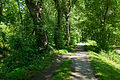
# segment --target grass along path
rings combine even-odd
[[[119,58],[117,53],[113,52],[107,53],[102,52],[98,54],[94,52],[90,52],[89,54],[90,54],[92,61],[92,65],[95,70],[96,74],[96,77],[98,77],[98,80],[120,80],[120,58]]]

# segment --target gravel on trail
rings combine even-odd
[[[72,56],[68,56],[72,61],[72,65],[70,65],[74,68],[74,72],[71,73],[71,79],[69,80],[98,80],[96,79],[91,66],[91,60],[90,59],[87,51],[85,51],[85,46],[84,48],[85,43],[80,43],[82,44],[79,44],[75,47],[73,51],[67,54],[72,54],[72,52],[75,52],[76,54]]]

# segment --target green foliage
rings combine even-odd
[[[6,74],[5,79],[7,80],[7,79],[11,80],[15,79],[22,80],[24,78],[25,74],[26,73],[24,67],[23,69],[17,68],[16,70]]]
[[[70,74],[72,71],[72,67],[69,66],[72,64],[72,61],[68,59],[69,60],[64,61],[59,67],[54,74],[52,78],[52,80],[69,80],[70,78]]]
[[[116,64],[120,64],[120,57],[118,55],[117,51],[110,51],[107,53],[103,51],[101,51],[100,54],[105,57],[109,60],[110,60],[116,63]]]
[[[99,0],[91,0],[89,1],[87,0],[83,3],[85,3],[85,7],[82,8],[86,11],[82,12],[86,15],[86,19],[82,22],[82,25],[84,25],[84,29],[83,29],[86,35],[82,35],[84,36],[88,36],[86,38],[88,37],[88,39],[94,40],[96,41],[99,48],[107,51],[111,46],[112,48],[112,45],[114,45],[119,42],[118,39],[119,38],[118,34],[114,34],[117,32],[119,32],[118,27],[119,29],[119,22],[117,22],[117,19],[120,18],[119,13],[120,15],[120,12],[116,9],[120,8],[117,6],[120,4],[119,1],[115,0],[114,1],[112,0],[105,0],[107,1]],[[93,5],[94,3],[94,7]]]
[[[98,76],[98,80],[119,80],[120,78],[119,74],[120,76],[120,59],[117,53],[116,52],[116,51],[111,52],[111,51],[108,53],[106,53],[102,51],[100,54],[98,54],[94,52],[90,52],[89,55],[91,56],[92,62],[92,67],[94,68],[96,75],[97,78]]]
[[[72,45],[70,46],[65,48],[68,52],[74,50],[72,49],[76,46],[74,45]]]
[[[65,55],[67,52],[68,54],[68,51],[64,49],[60,50],[56,50],[57,53]]]
[[[8,41],[7,36],[8,36],[7,32],[8,32],[7,26],[2,23],[0,25],[0,53],[3,57],[8,56],[9,50],[10,52],[8,45]]]
[[[10,56],[8,60],[7,58],[5,63],[3,64],[5,65],[2,65],[0,72],[0,78],[5,79],[5,80],[8,79],[12,80],[15,79],[21,80],[25,79],[28,80],[33,76],[37,74],[43,70],[45,69],[45,67],[49,66],[52,61],[55,60],[55,54],[54,53],[50,54],[47,54],[43,56],[39,55],[35,55],[30,57],[29,56],[25,56],[30,58],[32,59],[28,61],[27,59],[23,60],[25,59],[21,59],[26,57],[24,57],[24,54],[22,58],[19,59],[21,60],[18,59],[20,56],[19,57],[17,56]],[[18,60],[14,59],[14,58],[18,58],[17,59]],[[11,60],[13,61],[10,61]]]
[[[60,54],[64,55],[70,51],[73,50],[73,49],[75,45],[72,45],[63,49],[58,50],[54,50],[59,54]]]
[[[91,40],[87,40],[87,44],[85,45],[92,46],[97,46],[97,43],[95,41]]]
[[[85,46],[86,50],[89,50],[97,52],[99,51],[96,41],[91,40],[87,40],[87,42]]]
[[[34,75],[34,71],[35,69],[35,73],[41,71],[47,66],[48,66],[49,62],[55,59],[55,55],[53,54],[49,54],[51,49],[45,47],[51,46],[53,50],[56,49],[59,49],[55,51],[60,54],[65,54],[72,50],[74,46],[73,45],[80,42],[81,41],[87,41],[88,39],[88,44],[86,45],[86,49],[88,50],[92,50],[98,52],[102,50],[104,50],[108,51],[108,55],[102,53],[106,53],[101,51],[102,55],[106,56],[110,60],[115,61],[116,63],[120,63],[119,62],[118,58],[114,52],[109,52],[109,48],[110,50],[113,45],[120,45],[120,25],[119,21],[120,17],[120,2],[119,0],[105,0],[107,1],[101,0],[74,0],[72,1],[72,5],[69,15],[70,13],[69,21],[70,25],[70,36],[71,40],[70,42],[70,46],[66,46],[67,44],[67,37],[66,39],[67,33],[66,24],[67,24],[65,12],[69,11],[65,9],[69,8],[69,2],[68,0],[65,4],[64,0],[57,0],[57,4],[55,4],[54,0],[43,0],[42,7],[42,15],[41,15],[36,12],[39,12],[37,8],[33,5],[34,1],[35,3],[39,1],[40,0],[31,0],[29,4],[33,4],[28,8],[28,7],[25,2],[27,0],[1,0],[0,3],[0,58],[3,57],[0,60],[0,77],[8,78],[12,80],[14,79],[18,79],[27,78],[26,76],[30,77],[30,76]],[[61,31],[57,30],[58,24],[58,13],[60,9],[60,13],[60,24],[60,30]],[[34,11],[36,16],[34,17],[30,14],[29,8]],[[37,19],[39,24],[35,24],[34,20],[37,21]],[[58,40],[57,41],[56,43],[55,39],[55,35]],[[48,42],[48,46],[45,46],[46,42]],[[107,7],[109,8],[108,11],[107,11]],[[42,50],[45,48],[47,50]],[[59,8],[55,8],[59,6]],[[41,13],[41,9],[39,9],[40,11]],[[62,64],[66,64],[68,63],[64,63]],[[30,74],[32,75],[28,75],[28,73]],[[105,15],[106,10],[107,12]],[[43,42],[44,44],[40,43]],[[33,75],[32,73],[33,70]],[[108,1],[108,5],[107,2]]]

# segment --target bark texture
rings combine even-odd
[[[44,23],[42,19],[43,15],[43,0],[36,1],[32,0],[25,0],[25,2],[33,19],[33,20],[35,27],[34,31],[36,36],[36,45],[38,49],[39,54],[40,53],[44,53],[45,50],[46,52],[48,42],[47,35],[46,31],[45,31],[41,28],[43,28]]]
[[[71,45],[70,44],[71,39],[70,38],[70,23],[69,19],[70,15],[71,7],[72,0],[69,0],[69,5],[67,10],[66,11],[68,12],[65,13],[66,17],[66,28],[67,40],[67,46]]]

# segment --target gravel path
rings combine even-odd
[[[74,52],[77,54],[70,56],[65,56],[68,57],[72,60],[73,63],[72,66],[74,68],[74,72],[70,75],[72,76],[71,80],[97,80],[94,76],[93,71],[91,67],[91,62],[89,58],[88,52],[85,51],[84,46],[86,44],[80,43],[82,44],[78,44],[72,52],[68,53],[68,55],[72,54]]]
[[[71,73],[71,79],[69,80],[97,80],[94,76],[93,71],[91,67],[91,62],[89,58],[88,52],[86,51],[85,51],[84,47],[85,43],[80,43],[82,44],[79,44],[70,52],[63,56],[59,59],[57,60],[59,61],[55,61],[57,62],[50,67],[45,70],[41,73],[33,77],[31,80],[50,80],[53,74],[58,67],[66,58],[70,58],[72,60],[73,64],[71,65],[74,69],[74,71],[75,72]],[[72,54],[75,53],[75,55]]]

